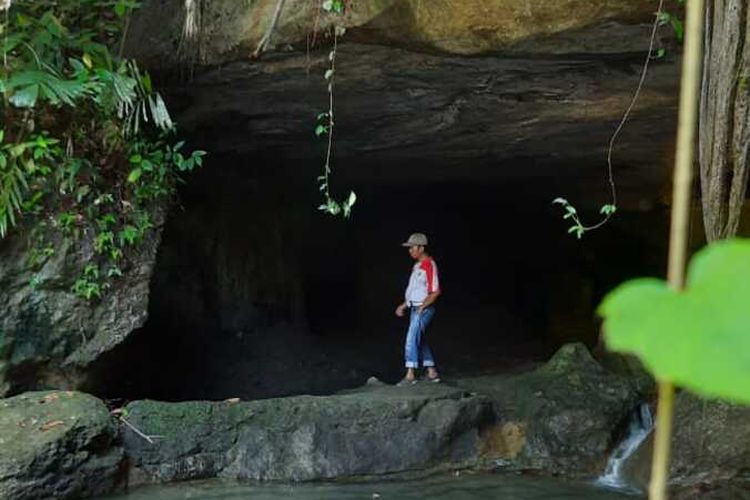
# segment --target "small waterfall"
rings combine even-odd
[[[643,402],[633,413],[630,419],[625,437],[615,449],[611,455],[604,473],[597,479],[596,484],[604,487],[616,489],[632,489],[632,486],[628,485],[626,481],[622,476],[622,468],[627,459],[637,450],[640,445],[648,436],[653,428],[653,417],[649,405]]]

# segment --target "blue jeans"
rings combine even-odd
[[[427,307],[420,314],[415,306],[411,308],[410,320],[405,342],[405,366],[408,368],[418,368],[421,360],[422,366],[427,367],[435,367],[435,362],[431,350],[423,341],[423,336],[435,313],[434,307]]]

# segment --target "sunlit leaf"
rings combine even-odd
[[[132,170],[128,176],[128,182],[132,183],[136,183],[140,178],[142,174],[142,170],[139,168],[137,168]]]
[[[34,84],[22,88],[15,92],[9,99],[14,106],[21,108],[31,108],[35,106],[39,95],[40,88],[38,84]]]

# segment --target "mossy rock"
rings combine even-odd
[[[123,458],[122,449],[112,444],[117,430],[108,410],[101,400],[89,395],[75,392],[28,392],[15,397],[0,400],[0,499],[48,498],[63,499],[90,496],[111,492],[115,488],[118,470]]]

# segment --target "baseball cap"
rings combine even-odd
[[[408,247],[415,246],[427,246],[429,242],[425,234],[419,233],[412,233],[406,242],[402,243],[402,246]]]

